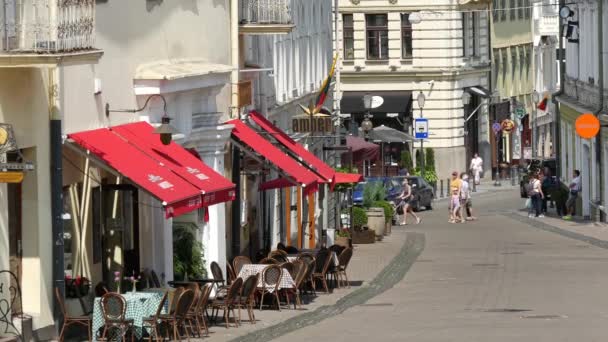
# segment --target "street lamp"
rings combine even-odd
[[[369,140],[369,133],[373,128],[373,124],[371,120],[371,114],[370,112],[373,106],[373,96],[369,93],[363,96],[363,104],[366,111],[364,118],[361,124],[361,128],[364,133],[365,142]],[[364,162],[364,175],[365,173],[365,161]]]
[[[425,174],[425,166],[424,143],[424,139],[420,139],[420,157],[421,155],[420,162],[421,162],[420,169],[420,173],[423,178]],[[420,91],[417,97],[417,102],[420,109],[420,118],[423,118],[423,109],[426,101],[426,97],[422,91]]]
[[[468,106],[470,104],[471,96],[467,91],[463,91],[462,97],[462,101],[464,106]]]
[[[159,134],[162,145],[168,145],[171,143],[173,134],[180,133],[177,129],[170,124],[171,119],[167,113],[167,104],[166,100],[163,96],[158,94],[155,94],[148,97],[142,107],[138,109],[134,109],[126,110],[120,109],[116,110],[110,109],[109,103],[106,103],[105,110],[106,117],[109,118],[111,112],[134,113],[140,112],[144,110],[148,105],[151,99],[155,97],[159,97],[163,102],[163,115],[161,119],[161,125],[154,130],[154,134]]]

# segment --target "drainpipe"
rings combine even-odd
[[[564,93],[565,83],[565,75],[566,71],[564,41],[563,36],[564,32],[563,21],[560,16],[559,35],[558,41],[559,47],[559,53],[560,85],[560,90],[552,94],[552,99],[555,109],[555,116],[553,137],[554,141],[554,152],[557,160],[559,160],[561,153],[561,134],[560,136],[561,128],[561,117],[558,97]],[[562,177],[561,162],[556,163],[556,175],[558,180]],[[559,0],[559,9],[563,8],[566,4],[566,0]]]
[[[598,109],[594,112],[597,117],[602,113],[604,102],[604,83],[603,76],[604,72],[603,59],[603,52],[604,48],[603,39],[603,0],[599,0],[597,12],[598,14],[598,69],[598,80],[599,100]],[[602,136],[602,132],[600,128],[600,132],[596,137],[596,158],[599,168],[598,172],[600,196],[601,196],[604,185],[603,178],[603,169],[604,169],[602,157],[603,153]],[[597,210],[599,214],[598,220],[603,222],[605,214],[601,210]],[[605,205],[601,197],[597,200],[601,205]]]
[[[62,118],[59,109],[55,104],[56,100],[52,94],[49,94],[49,101],[50,105],[49,109],[50,131],[50,170],[51,204],[52,228],[52,255],[53,259],[52,270],[52,285],[54,293],[54,288],[58,288],[60,295],[63,299],[65,295],[64,262],[64,238],[63,240],[64,229],[62,215],[63,208],[62,189],[63,180],[62,169]],[[58,333],[64,318],[61,313],[60,304],[57,299],[53,294],[53,316],[55,323],[56,332]],[[54,68],[49,71],[49,85],[56,85],[58,81],[57,77],[58,71]]]
[[[239,67],[240,67],[239,60],[239,0],[230,0],[230,29],[231,51],[231,64],[234,70],[231,73],[231,97],[230,118],[239,118],[238,95]],[[232,225],[231,252],[232,256],[239,255],[241,251],[240,237],[241,227],[241,186],[240,182],[241,152],[238,147],[232,144],[232,181],[236,186],[236,197],[232,204],[232,213],[231,217]]]

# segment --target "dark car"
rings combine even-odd
[[[557,164],[554,158],[541,160],[539,159],[532,159],[527,166],[520,168],[520,194],[522,198],[527,198],[528,196],[525,188],[529,181],[529,174],[532,172],[543,171],[545,167],[548,167],[551,173],[551,176],[555,177],[557,170]],[[547,193],[547,197],[549,200],[550,195]]]
[[[401,184],[406,177],[408,182],[412,189],[414,199],[411,203],[414,211],[418,211],[423,207],[428,210],[432,210],[432,204],[435,197],[433,188],[420,176],[409,176],[405,177],[392,177],[391,180],[396,183]]]
[[[360,183],[354,188],[353,193],[353,204],[357,205],[361,205],[363,202],[363,198],[364,190],[367,184],[374,183],[381,183],[384,187],[386,191],[386,201],[397,201],[397,197],[401,194],[402,190],[401,182],[393,182],[391,177],[370,177],[365,179],[365,181]]]

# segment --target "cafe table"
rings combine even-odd
[[[333,265],[339,265],[339,260],[337,255],[338,254],[332,251],[330,253],[330,258],[331,256]],[[287,256],[287,260],[290,262],[292,262],[298,259],[299,254],[290,254]],[[315,255],[317,254],[313,253],[311,254]]]
[[[155,315],[164,294],[164,292],[158,291],[144,292],[129,292],[122,294],[126,302],[126,319],[133,319],[134,323],[135,336],[139,339],[141,339],[143,335],[143,321],[144,319]],[[93,329],[93,338],[95,342],[99,338],[103,332],[104,320],[101,305],[101,297],[95,297],[92,321]],[[163,313],[167,313],[168,307],[168,302],[167,300]]]
[[[246,264],[242,266],[242,267],[237,277],[241,278],[244,282],[249,276],[258,275],[258,288],[263,288],[263,284],[262,275],[264,269],[271,265],[259,264]],[[287,269],[283,268],[281,277],[279,285],[279,289],[290,288],[295,288],[295,282],[291,276]],[[266,289],[271,292],[275,289]]]

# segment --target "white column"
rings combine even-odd
[[[225,273],[226,267],[226,221],[225,219],[226,215],[225,204],[221,203],[208,207],[209,222],[202,227],[203,231],[203,241],[204,253],[208,274],[210,274],[210,264],[214,261],[218,263]],[[224,169],[223,154],[217,155],[207,155],[203,156],[203,161],[209,166],[221,174],[224,174]]]

